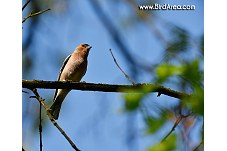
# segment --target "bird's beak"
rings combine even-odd
[[[87,48],[89,51],[92,47],[93,46],[88,46]]]

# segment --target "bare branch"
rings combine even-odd
[[[39,127],[40,141],[40,151],[42,151],[42,145],[43,147],[42,142],[42,113],[41,115],[42,111],[41,113],[42,109],[42,106],[40,102],[39,118]]]
[[[28,95],[28,92],[23,90],[22,91],[23,93],[27,93]]]
[[[44,101],[39,95],[36,89],[30,89],[35,95],[37,100],[40,102],[45,109],[50,120],[53,124],[62,134],[67,140],[70,144],[76,151],[80,151],[77,147],[67,135],[64,131],[58,124],[54,119],[50,113],[49,110],[48,106],[46,105]]]
[[[36,16],[41,14],[47,11],[52,10],[48,8],[48,9],[41,11],[40,11],[36,13],[34,13],[31,11],[29,15],[22,20],[22,23],[24,23],[28,18]]]
[[[203,140],[192,150],[194,151],[198,151],[198,150],[201,146],[202,145],[204,144],[204,140]]]
[[[112,56],[114,61],[117,66],[125,76],[133,85],[136,85],[134,81],[128,76],[118,64],[110,48],[109,50]]]
[[[91,5],[92,8],[100,21],[104,26],[111,37],[113,41],[119,48],[120,52],[124,57],[124,58],[130,66],[130,69],[131,67],[133,73],[138,73],[138,69],[136,67],[136,63],[134,58],[132,54],[131,54],[129,49],[122,38],[122,37],[117,29],[114,25],[114,24],[110,19],[110,18],[100,5],[99,2],[100,1],[94,0],[90,1],[89,1]]]
[[[176,120],[172,128],[167,135],[163,138],[161,142],[165,141],[168,136],[172,133],[179,124],[183,118],[185,118],[191,115],[193,113],[191,113],[187,115],[180,115]]]
[[[34,88],[53,89],[73,89],[85,91],[92,91],[111,92],[117,92],[130,93],[128,92],[140,93],[157,92],[168,96],[180,99],[182,99],[186,97],[190,97],[193,95],[173,90],[169,88],[167,88],[163,86],[152,84],[145,84],[147,83],[132,85],[118,85],[104,84],[86,83],[66,81],[52,81],[32,80],[22,80],[22,87],[31,89]]]
[[[22,8],[22,12],[24,10],[31,0],[27,0],[27,1]]]

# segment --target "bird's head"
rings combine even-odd
[[[86,44],[80,44],[76,49],[77,51],[82,52],[89,52],[89,51],[92,47],[90,45]]]

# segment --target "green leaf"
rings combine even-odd
[[[177,138],[175,134],[170,135],[164,142],[162,142],[158,143],[153,146],[147,149],[149,150],[146,151],[170,151],[175,149],[176,147],[176,138]]]
[[[128,111],[132,111],[138,108],[140,104],[140,102],[143,98],[145,94],[143,93],[129,93],[124,95],[125,105],[125,110]]]
[[[170,77],[172,76],[181,75],[184,69],[185,68],[177,66],[166,64],[161,64],[163,65],[159,65],[156,69],[156,73],[158,78],[158,83],[161,83],[165,81]]]
[[[161,118],[155,119],[151,117],[147,117],[144,119],[147,125],[147,130],[145,131],[149,134],[152,134],[159,130],[165,123],[166,121],[166,119],[163,115]]]
[[[168,54],[172,54],[172,57],[174,57],[174,56],[179,54],[181,52],[185,52],[183,51],[187,50],[189,42],[189,36],[187,31],[179,27],[173,27],[171,33],[172,37],[172,41],[168,44],[166,49]],[[169,59],[171,59],[170,57]]]
[[[200,86],[203,81],[203,75],[204,75],[202,71],[200,71],[200,66],[199,68],[200,61],[197,59],[193,60],[192,62],[188,63],[183,66],[184,70],[183,74],[181,75],[187,80],[191,83],[193,87]]]
[[[204,91],[203,89],[199,87],[195,87],[195,92],[194,92],[192,97],[184,99],[183,102],[183,103],[185,106],[187,105],[188,107],[188,104],[191,108],[193,113],[196,113],[201,115],[204,116]]]
[[[200,47],[199,45],[201,53],[204,57],[204,35],[202,35],[200,41]]]

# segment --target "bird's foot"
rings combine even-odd
[[[65,80],[63,81],[70,82],[74,82],[71,80]]]
[[[47,111],[51,114],[52,114],[52,109],[49,108]]]

